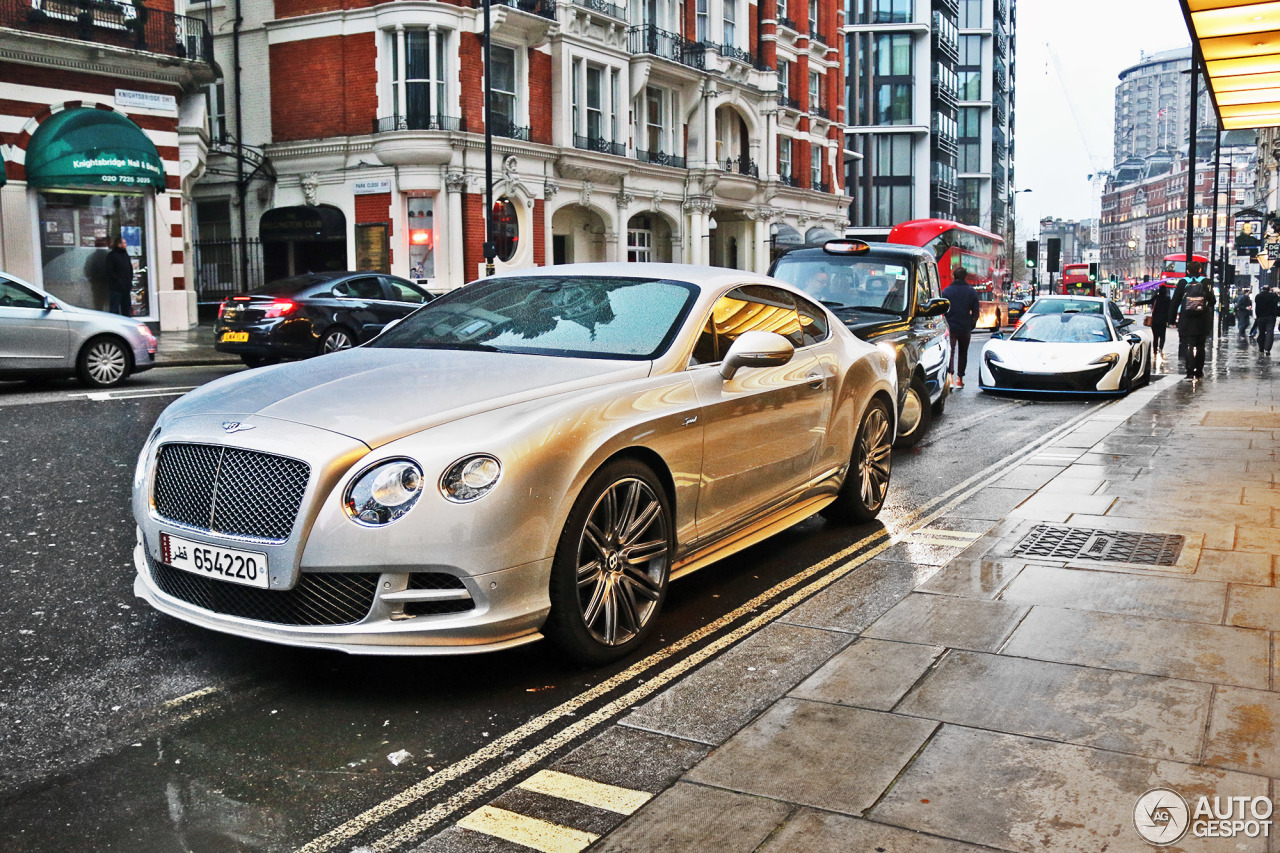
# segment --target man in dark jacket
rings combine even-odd
[[[110,304],[110,311],[127,317],[131,315],[131,292],[133,284],[134,272],[131,260],[127,252],[124,238],[117,238],[107,256],[105,264],[105,268]]]
[[[1264,283],[1255,299],[1255,310],[1257,329],[1257,337],[1260,355],[1270,356],[1273,342],[1277,315],[1280,307],[1280,298],[1271,290],[1270,285]]]
[[[977,292],[967,281],[968,273],[964,267],[956,267],[952,273],[952,283],[942,291],[942,297],[950,301],[950,307],[946,315],[952,346],[951,371],[955,388],[963,388],[963,379],[967,365],[967,356],[971,335],[980,317],[980,302]]]
[[[1212,320],[1215,302],[1214,289],[1211,281],[1203,276],[1203,263],[1193,260],[1187,266],[1187,276],[1179,282],[1174,293],[1171,320],[1176,320],[1180,339],[1185,347],[1186,371],[1187,378],[1202,378],[1206,343],[1212,331]]]
[[[1162,283],[1155,288],[1151,309],[1151,324],[1153,339],[1153,351],[1163,356],[1163,350],[1166,339],[1166,331],[1171,311],[1171,299],[1172,287],[1167,287]]]

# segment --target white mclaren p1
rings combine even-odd
[[[1007,339],[995,335],[984,347],[980,360],[979,384],[982,390],[1063,393],[1125,393],[1149,381],[1152,373],[1152,351],[1150,339],[1127,330],[1132,321],[1116,322],[1109,312],[1087,313],[1069,311],[1064,313],[1030,314]]]

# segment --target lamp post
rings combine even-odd
[[[484,43],[483,48],[484,86],[484,136],[486,197],[485,228],[483,254],[485,261],[485,276],[492,276],[495,272],[494,260],[496,255],[492,220],[494,212],[492,151],[491,18],[491,0],[483,0]]]

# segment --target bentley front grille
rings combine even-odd
[[[155,509],[160,517],[191,528],[228,535],[275,542],[287,540],[298,515],[311,468],[304,462],[272,454],[214,445],[171,443],[162,446],[158,454],[153,491]]]

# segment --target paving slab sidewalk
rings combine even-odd
[[[648,788],[656,796],[592,844],[591,851],[929,851],[1153,850],[1134,825],[1138,799],[1154,788],[1171,788],[1194,810],[1200,797],[1247,797],[1258,810],[1280,794],[1280,592],[1276,584],[1280,537],[1280,363],[1261,362],[1232,337],[1214,346],[1205,381],[1168,376],[1084,422],[929,527],[925,563],[913,562],[911,545],[896,546],[783,617],[769,631],[804,649],[785,670],[764,633],[639,707],[607,733],[630,730],[696,750]],[[1260,832],[1230,838],[1183,836],[1170,850],[1280,852],[1280,840]],[[904,579],[898,600],[878,609],[856,596],[862,572]],[[736,696],[724,689],[725,674],[755,662],[781,674]],[[472,849],[454,829],[450,849]]]

